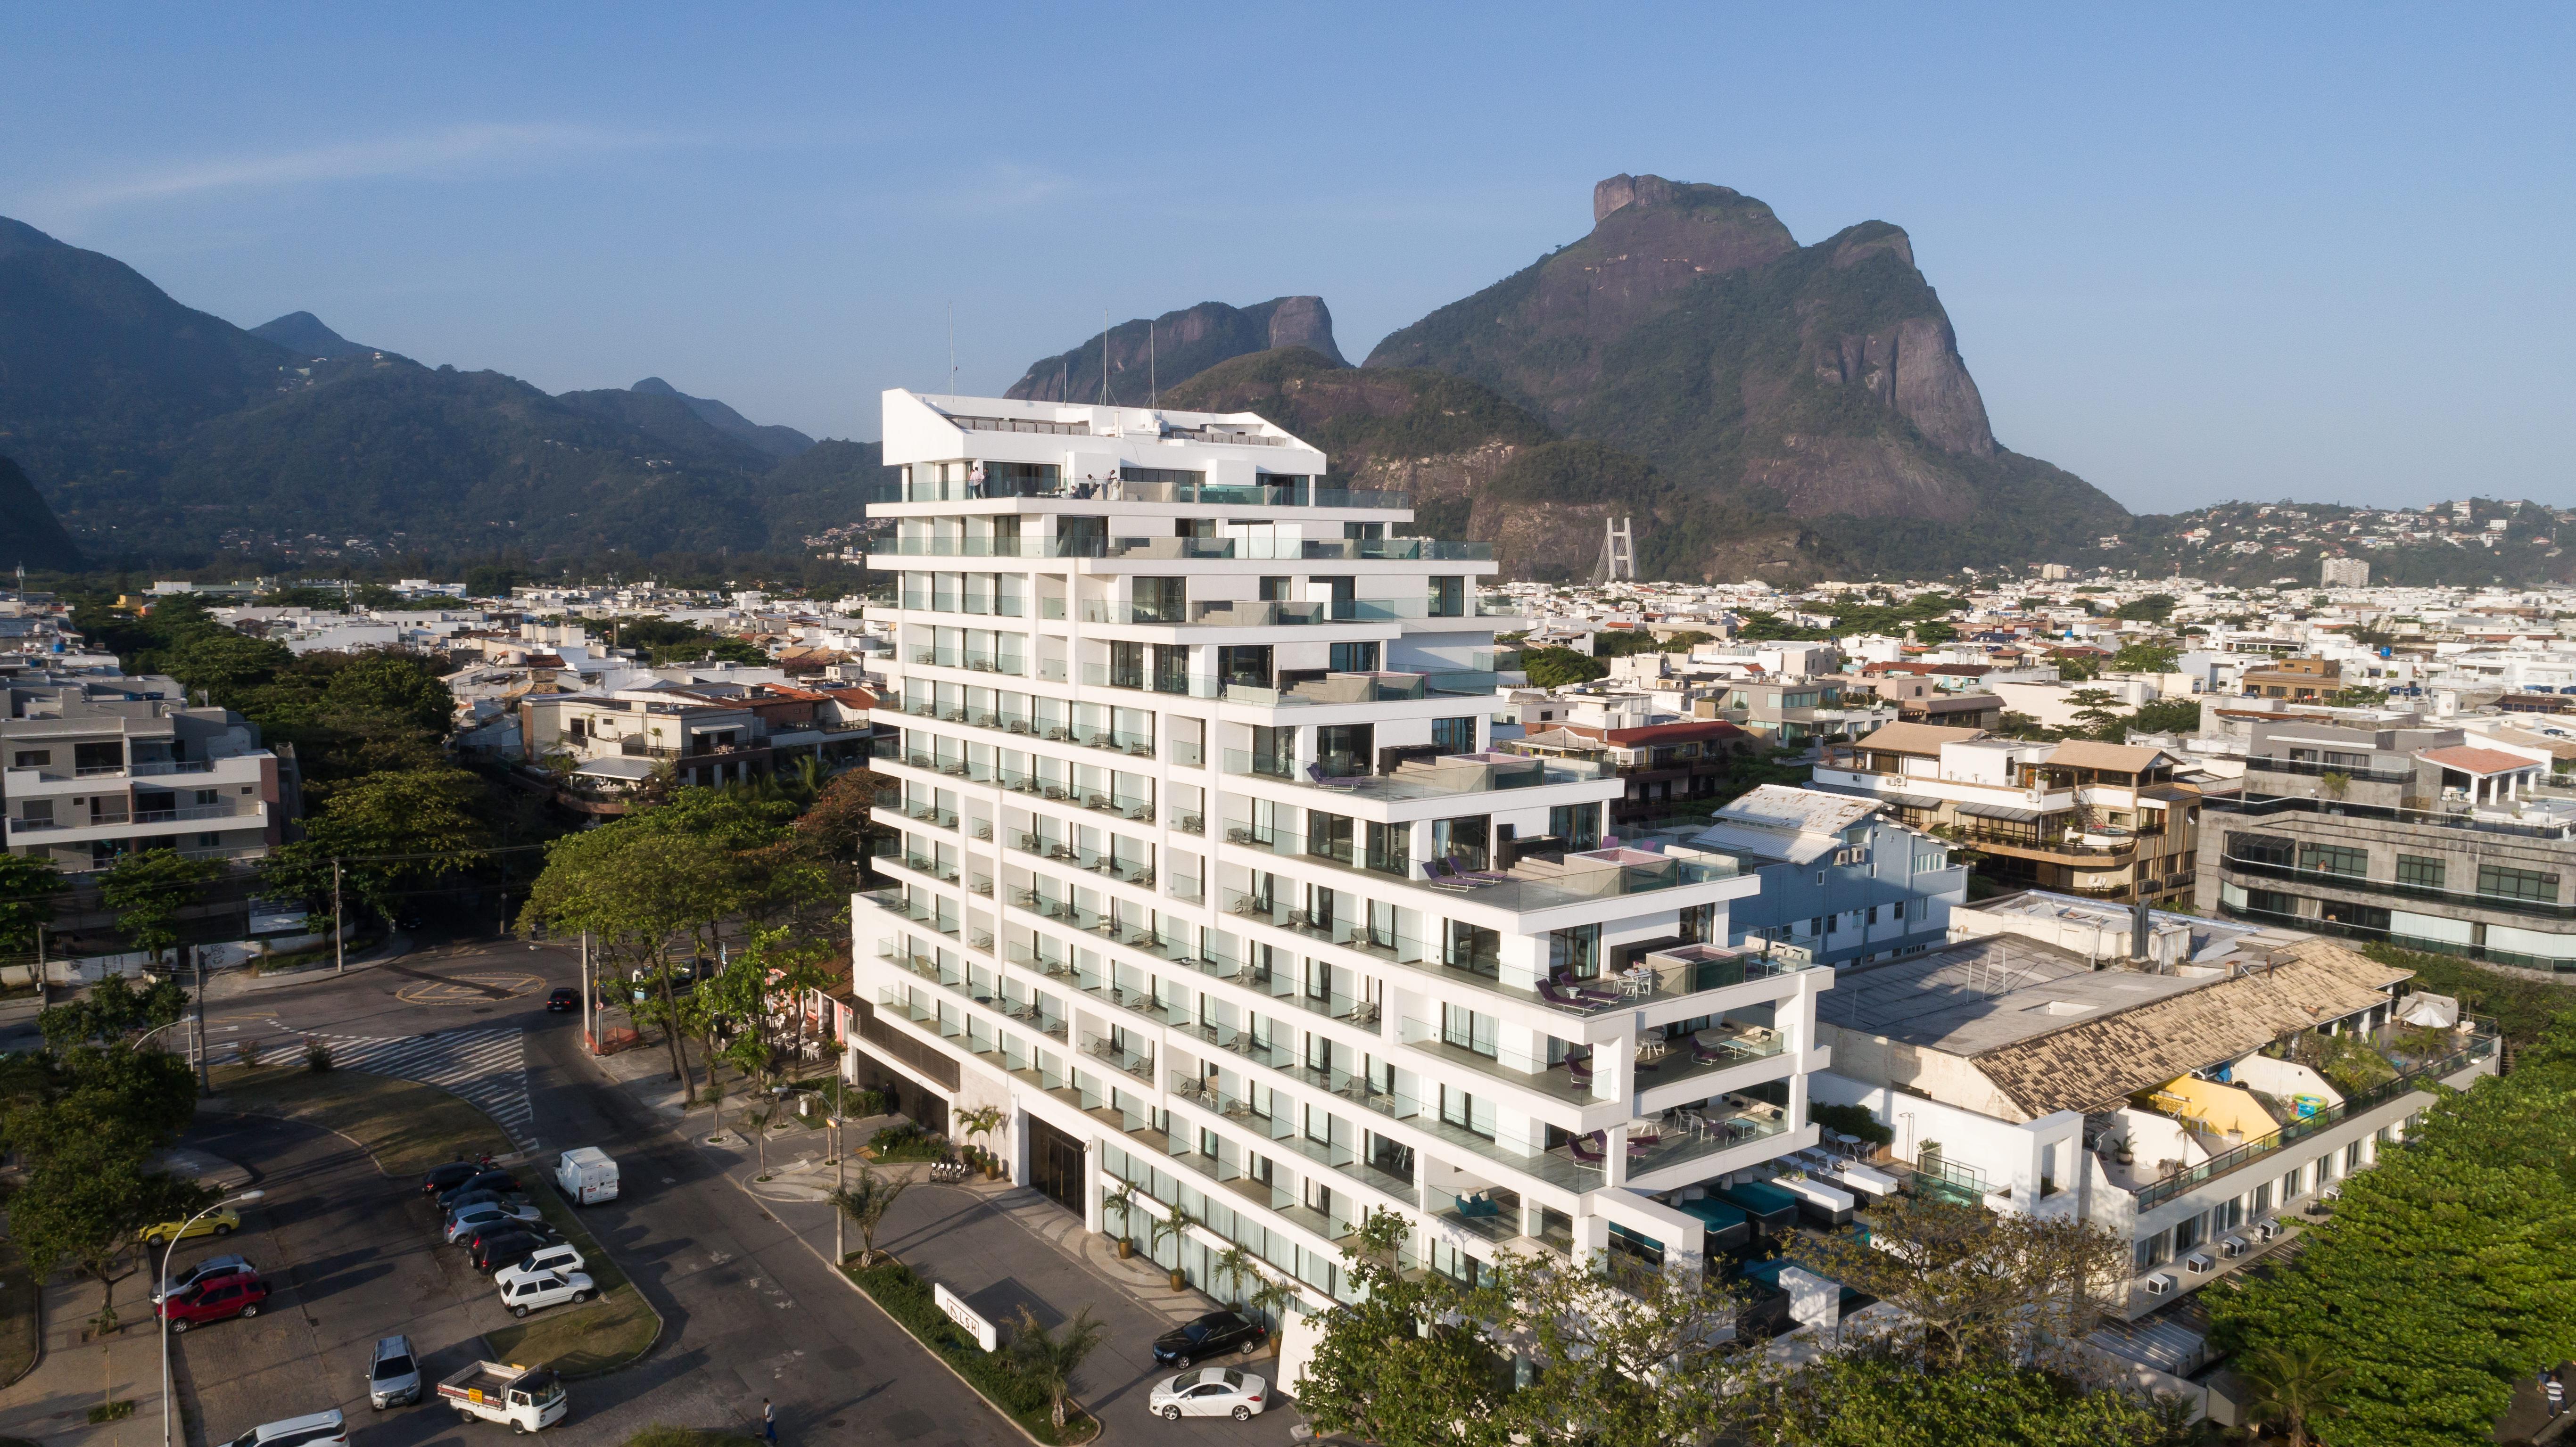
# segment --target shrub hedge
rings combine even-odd
[[[845,1267],[846,1274],[895,1320],[952,1367],[992,1403],[1043,1442],[1067,1444],[1089,1441],[1098,1427],[1077,1409],[1069,1410],[1067,1427],[1060,1434],[1053,1425],[1048,1393],[1021,1375],[1008,1350],[988,1354],[937,1306],[932,1287],[900,1262],[886,1262],[865,1268]]]

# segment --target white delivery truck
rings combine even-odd
[[[507,1424],[515,1434],[533,1432],[563,1421],[568,1413],[568,1400],[560,1379],[550,1370],[482,1360],[467,1366],[439,1383],[438,1396],[455,1409],[462,1421],[480,1420]]]
[[[619,1194],[619,1172],[616,1163],[599,1148],[583,1147],[561,1153],[556,1170],[556,1181],[567,1199],[578,1206],[616,1199]]]

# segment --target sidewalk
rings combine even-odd
[[[40,1357],[35,1367],[0,1399],[0,1437],[57,1447],[120,1447],[123,1437],[157,1438],[160,1432],[162,1342],[149,1297],[163,1256],[158,1249],[137,1249],[129,1259],[132,1269],[115,1283],[115,1303],[123,1329],[101,1340],[91,1333],[102,1293],[97,1280],[59,1269],[42,1290]],[[233,1189],[250,1180],[252,1173],[237,1163],[199,1151],[175,1149],[163,1153],[154,1164]],[[136,1403],[136,1415],[121,1422],[89,1424],[85,1413],[109,1397],[111,1381],[113,1398]],[[180,1266],[209,1253],[182,1248]]]
[[[1149,1344],[1161,1331],[1224,1305],[1193,1290],[1172,1291],[1167,1274],[1139,1256],[1121,1262],[1109,1238],[1084,1231],[1081,1218],[1032,1189],[1001,1182],[930,1183],[923,1164],[872,1167],[882,1174],[905,1174],[916,1181],[896,1203],[876,1243],[925,1279],[946,1286],[986,1319],[1008,1327],[1024,1307],[1050,1329],[1086,1309],[1109,1329],[1079,1377],[1079,1400],[1113,1431],[1144,1420],[1149,1389],[1174,1371],[1154,1363]],[[834,1171],[821,1163],[819,1146],[798,1148],[795,1159],[782,1159],[781,1144],[771,1141],[772,1181],[755,1181],[756,1167],[745,1164],[735,1172],[736,1184],[826,1263],[832,1258],[835,1210],[827,1203]],[[1204,1432],[1234,1444],[1286,1444],[1298,1416],[1282,1394],[1277,1407],[1248,1424],[1195,1418],[1153,1430],[1188,1435]],[[1217,1363],[1275,1380],[1277,1361],[1265,1352]],[[860,1243],[852,1230],[846,1244],[855,1253]]]

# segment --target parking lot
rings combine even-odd
[[[385,1179],[365,1154],[333,1134],[249,1117],[235,1122],[212,1118],[191,1135],[191,1144],[252,1166],[267,1199],[243,1210],[244,1229],[227,1240],[201,1236],[181,1243],[172,1260],[178,1266],[231,1251],[246,1255],[260,1270],[273,1291],[258,1317],[205,1324],[172,1338],[173,1373],[183,1401],[196,1405],[188,1441],[221,1443],[262,1422],[338,1406],[371,1442],[419,1442],[458,1429],[452,1412],[420,1407],[380,1414],[371,1411],[363,1384],[373,1342],[396,1332],[413,1337],[427,1371],[442,1376],[480,1355],[479,1334],[509,1322],[488,1281],[472,1270],[462,1252],[437,1245],[435,1206],[411,1182]]]

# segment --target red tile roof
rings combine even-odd
[[[2444,768],[2476,775],[2491,775],[2544,767],[2540,762],[2502,751],[2463,745],[2422,751],[2416,757]]]

